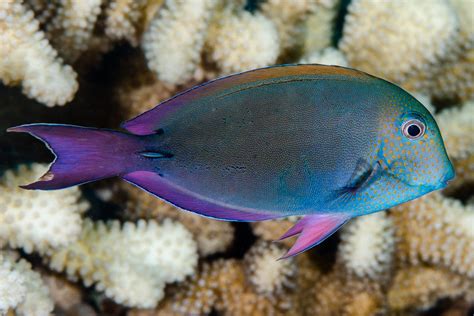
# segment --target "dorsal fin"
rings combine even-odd
[[[311,79],[326,78],[333,76],[338,76],[344,78],[370,78],[370,76],[362,72],[353,69],[336,66],[318,65],[314,64],[296,65],[279,65],[247,71],[216,79],[197,86],[183,92],[165,101],[148,111],[141,114],[134,118],[123,123],[121,127],[132,133],[138,135],[145,135],[154,134],[159,128],[163,120],[183,106],[185,106],[194,100],[208,96],[217,95],[221,92],[244,86],[247,88],[266,80],[272,80],[277,81],[281,79],[288,80],[288,78],[300,79],[305,78]]]

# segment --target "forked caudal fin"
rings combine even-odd
[[[280,258],[281,259],[292,257],[313,247],[319,244],[335,232],[350,219],[349,215],[341,213],[334,213],[332,214],[321,214],[307,215],[300,220],[283,235],[278,240],[282,240],[299,234],[298,238],[287,254]]]
[[[30,124],[10,128],[6,131],[13,132],[26,132],[43,141],[56,157],[49,170],[39,181],[22,187],[26,189],[33,189],[50,190],[59,189],[114,176],[125,174],[133,170],[137,161],[133,159],[133,153],[139,150],[142,143],[137,136],[108,130],[82,127],[70,125],[48,124]]]

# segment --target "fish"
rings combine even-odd
[[[455,175],[435,119],[425,107],[406,91],[396,85],[358,70],[336,66],[288,64],[252,70],[217,79],[192,88],[165,101],[121,125],[122,131],[60,124],[36,123],[9,128],[8,132],[25,132],[43,141],[56,157],[48,170],[37,182],[23,186],[24,189],[55,190],[112,177],[118,177],[181,209],[219,220],[253,222],[298,215],[303,217],[279,239],[297,236],[296,242],[282,258],[292,257],[319,244],[352,218],[384,210],[445,187]]]

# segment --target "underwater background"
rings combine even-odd
[[[472,315],[474,311],[474,0],[252,0],[0,0],[0,315],[302,315]],[[288,249],[291,242],[274,243],[298,218],[252,223],[224,223],[179,210],[116,178],[58,191],[26,191],[17,187],[41,176],[54,156],[41,143],[28,135],[6,134],[7,127],[36,122],[62,123],[113,128],[188,87],[232,73],[281,63],[317,63],[353,67],[394,82],[413,94],[434,114],[458,177],[445,189],[391,209],[355,219],[322,244],[294,258],[277,261]]]

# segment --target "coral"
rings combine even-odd
[[[22,247],[28,254],[34,250],[44,253],[48,249],[64,246],[74,241],[81,232],[81,215],[88,207],[88,203],[81,200],[80,190],[76,187],[58,191],[34,191],[21,189],[19,185],[28,184],[42,175],[47,169],[46,165],[40,164],[32,164],[31,166],[20,165],[17,171],[9,170],[0,178],[0,223],[0,245],[8,244],[12,247]]]
[[[455,11],[450,5],[448,1],[441,0],[405,1],[401,2],[365,0],[355,0],[349,5],[343,31],[343,37],[339,44],[340,49],[345,53],[351,66],[398,83],[402,83],[410,77],[417,76],[421,73],[432,73],[436,70],[432,67],[458,49],[458,30],[459,22]],[[384,30],[377,32],[373,30]]]
[[[244,265],[246,269],[247,278],[254,287],[257,293],[269,296],[276,294],[281,294],[287,288],[295,288],[294,280],[297,268],[293,259],[285,260],[276,260],[285,255],[288,249],[280,245],[265,241],[258,241],[246,254],[244,260]]]
[[[191,79],[201,59],[201,50],[204,44],[207,28],[216,0],[191,1],[181,0],[167,0],[164,7],[159,11],[157,16],[151,22],[149,27],[144,34],[142,44],[145,55],[148,61],[148,67],[156,73],[159,79],[170,84],[182,84]]]
[[[285,0],[268,0],[262,4],[261,9],[263,14],[269,18],[275,25],[278,31],[279,40],[280,44],[280,48],[283,53],[288,50],[293,48],[298,45],[301,45],[304,32],[304,24],[303,22],[309,13],[313,12],[316,8],[316,0],[299,0],[290,2]]]
[[[396,227],[396,234],[399,241],[397,245],[397,256],[401,261],[416,265],[423,263],[427,263],[437,266],[446,268],[450,270],[474,278],[474,229],[474,205],[462,205],[460,201],[445,197],[438,191],[418,199],[393,208],[392,216]]]
[[[51,299],[54,301],[55,307],[60,309],[63,311],[67,311],[71,309],[76,305],[80,304],[83,299],[82,294],[80,289],[77,285],[72,283],[57,275],[51,274],[43,274],[43,280],[49,291]]]
[[[122,197],[125,193],[127,197],[126,204],[125,216],[130,219],[134,220],[139,218],[154,219],[160,220],[166,218],[170,218],[178,221],[184,225],[194,236],[197,243],[200,255],[205,256],[224,251],[229,247],[233,240],[234,234],[234,230],[230,222],[218,221],[197,215],[193,213],[181,210],[167,203],[160,200],[144,191],[125,183],[118,184],[121,189],[117,195]]]
[[[236,13],[229,10],[224,12],[217,22],[212,24],[209,33],[206,44],[206,49],[209,59],[216,64],[223,74],[238,72],[271,65],[275,63],[280,51],[279,40],[277,30],[274,24],[262,14],[257,12],[253,14],[246,11],[241,11]]]
[[[210,305],[214,302],[214,308],[223,315],[248,315],[253,316],[262,315],[284,315],[291,312],[297,313],[297,308],[290,303],[290,296],[282,297],[276,301],[270,299],[264,296],[259,296],[254,292],[253,287],[249,286],[246,280],[244,268],[241,262],[234,260],[218,260],[209,267],[203,268],[197,277],[187,284],[186,289],[178,292],[176,297],[173,298],[174,311],[182,315],[193,315],[202,313],[210,310]]]
[[[5,312],[9,309],[15,307],[23,301],[26,295],[27,290],[25,285],[24,278],[19,271],[14,269],[11,262],[7,261],[2,257],[2,253],[0,251],[0,280],[3,280],[0,283],[0,313]]]
[[[140,0],[136,1],[132,0],[112,0],[106,10],[105,31],[107,37],[115,41],[124,39],[131,43],[134,46],[138,45],[140,36],[142,32],[140,23],[143,18],[144,10],[147,4],[148,0]]]
[[[412,309],[425,310],[433,306],[439,299],[446,298],[453,298],[461,296],[470,291],[474,291],[474,280],[465,278],[461,276],[443,269],[419,266],[414,266],[399,270],[395,276],[393,283],[388,292],[388,304],[393,311],[407,310]]]
[[[175,88],[165,84],[161,81],[155,80],[151,82],[132,89],[128,89],[120,90],[119,94],[120,98],[120,103],[122,110],[121,112],[128,120],[146,111],[151,109],[158,104],[164,101],[172,96]]]
[[[305,30],[303,48],[303,55],[310,55],[314,52],[319,51],[330,46],[334,33],[335,23],[335,19],[339,9],[339,0],[335,1],[331,0],[320,3],[313,12],[307,18],[305,22],[304,29]]]
[[[431,90],[434,96],[438,98],[455,99],[463,101],[474,99],[474,39],[473,41],[472,48],[466,49],[459,59],[445,63],[434,77],[433,75],[433,86]]]
[[[474,98],[474,13],[474,2],[467,0],[452,0],[450,1],[457,13],[460,21],[460,33],[461,37],[460,41],[463,49],[457,58],[452,59],[443,64],[441,68],[433,78],[433,83],[430,91],[438,98],[457,99],[461,101],[466,101]]]
[[[343,315],[352,316],[375,315],[379,314],[384,303],[384,299],[382,291],[379,284],[369,282],[356,278],[347,278],[344,273],[338,269],[333,269],[331,272],[323,276],[310,290],[305,299],[307,301],[304,315],[316,315],[320,316]]]
[[[32,270],[31,264],[24,259],[16,260],[11,256],[1,251],[0,252],[0,313],[5,312],[9,309],[14,310],[15,315],[24,316],[42,316],[50,315],[54,306],[49,296],[47,287],[43,283],[39,274]]]
[[[22,85],[23,91],[28,97],[33,98],[49,106],[62,105],[71,101],[78,87],[76,79],[76,74],[70,66],[63,65],[56,52],[47,41],[43,32],[39,30],[39,25],[33,16],[33,12],[25,8],[20,0],[13,1],[1,1],[0,6],[0,48],[0,78],[5,85]]]
[[[70,278],[74,279],[81,278],[86,286],[96,283],[96,288],[100,291],[104,291],[105,295],[126,306],[134,306],[146,308],[154,307],[163,297],[165,284],[170,282],[181,281],[187,276],[193,273],[197,261],[196,246],[191,235],[181,224],[166,220],[160,226],[154,221],[139,221],[136,225],[130,222],[120,225],[119,221],[101,222],[94,222],[85,220],[82,234],[77,242],[61,249],[50,251],[48,260],[51,268],[56,271],[65,271]]]
[[[252,230],[255,235],[264,240],[269,241],[273,241],[277,240],[296,223],[287,219],[278,219],[276,220],[256,222],[251,223]],[[291,246],[294,241],[289,239],[286,239],[281,241],[284,245]]]
[[[80,1],[66,0],[59,0],[56,15],[52,18],[51,22],[46,25],[46,33],[51,43],[65,60],[69,62],[73,62],[79,57],[81,53],[87,49],[92,36],[92,32],[97,19],[101,11],[101,4],[102,0],[84,0]]]
[[[351,273],[353,273],[359,277],[378,278],[382,275],[389,272],[393,258],[395,244],[394,229],[392,220],[387,216],[386,212],[380,212],[353,219],[343,230],[341,236],[342,241],[338,249],[338,254],[340,259],[347,270]]]
[[[337,48],[329,47],[319,51],[317,51],[310,54],[301,59],[299,63],[306,64],[316,64],[333,65],[347,67],[348,65],[347,61],[343,53],[336,49]]]
[[[460,107],[458,107],[447,109],[438,114],[436,118],[446,146],[447,151],[451,158],[456,159],[465,159],[470,155],[474,154],[474,134],[474,126],[473,122],[474,112],[474,101],[467,102]]]

